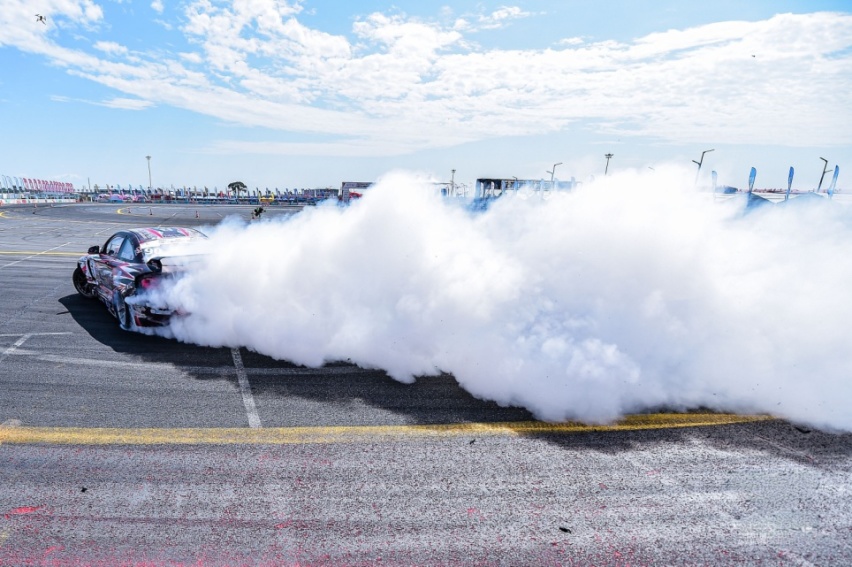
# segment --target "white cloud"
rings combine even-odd
[[[105,106],[111,108],[130,110],[143,110],[154,105],[149,101],[136,99],[120,98],[115,98],[100,103],[101,106]]]
[[[0,44],[42,55],[75,75],[94,80],[134,99],[201,112],[228,122],[292,132],[310,132],[338,137],[326,143],[292,146],[255,146],[261,152],[285,148],[303,152],[387,155],[451,145],[496,136],[520,136],[583,127],[620,137],[647,136],[666,142],[762,143],[786,145],[835,145],[852,143],[852,120],[846,95],[852,87],[852,15],[835,13],[787,14],[756,22],[724,22],[651,34],[631,42],[602,41],[588,44],[580,38],[565,38],[555,48],[523,50],[478,48],[467,42],[466,32],[532,15],[516,7],[504,7],[487,15],[456,17],[444,10],[445,24],[394,14],[371,13],[354,21],[351,38],[312,28],[299,20],[302,4],[272,0],[244,0],[230,4],[197,0],[186,8],[183,32],[195,50],[183,48],[169,57],[168,46],[152,46],[150,53],[132,52],[112,41],[96,40],[94,49],[110,55],[106,58],[63,45],[45,33],[18,32],[16,22],[33,11],[22,0],[0,0]],[[52,14],[92,25],[103,17],[98,7],[87,0],[54,0]]]
[[[163,0],[153,0],[150,6],[156,12],[160,14],[162,14],[164,10],[164,5],[162,1]]]
[[[481,15],[478,19],[480,26],[485,29],[497,29],[505,27],[510,21],[528,17],[533,15],[529,12],[524,11],[520,8],[515,6],[504,6],[487,15]]]
[[[180,53],[178,54],[180,58],[190,63],[195,64],[200,64],[203,62],[203,58],[198,53],[190,52],[186,52],[184,53]]]
[[[49,98],[53,101],[64,103],[80,103],[118,109],[131,110],[143,110],[152,107],[153,103],[147,100],[120,98],[120,97],[98,102],[80,99],[74,99],[60,95],[53,95]]]
[[[115,55],[125,55],[128,53],[128,49],[126,47],[114,42],[110,42],[98,41],[93,44],[94,48],[105,53]]]

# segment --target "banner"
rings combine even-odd
[[[836,185],[839,174],[839,165],[836,165],[834,172],[833,178],[828,190],[828,195],[830,199],[832,197],[835,190]]]

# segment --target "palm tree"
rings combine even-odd
[[[233,192],[237,199],[242,191],[248,193],[248,188],[243,182],[239,181],[234,181],[227,185],[229,192]]]

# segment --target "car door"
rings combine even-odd
[[[97,290],[102,299],[109,304],[111,302],[114,291],[114,272],[118,265],[121,261],[118,257],[119,251],[127,238],[125,234],[119,233],[110,238],[105,245],[101,253],[93,261],[92,272],[97,283]]]

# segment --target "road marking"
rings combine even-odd
[[[238,348],[232,348],[231,351],[238,378],[240,390],[247,415],[250,428],[261,428],[261,423],[251,391],[244,365]]]
[[[34,336],[55,335],[61,335],[72,334],[69,332],[52,332],[48,333],[37,333],[15,334],[0,334],[0,337],[4,337],[17,336],[21,338],[9,347],[2,353],[0,353],[0,363],[8,356],[11,355],[30,338]]]
[[[72,332],[45,332],[43,333],[12,333],[0,334],[0,337],[12,337],[35,336],[42,336],[61,335],[65,335],[72,334]]]
[[[54,256],[66,256],[79,257],[86,254],[83,252],[48,252],[26,251],[6,251],[0,250],[0,255],[29,255],[33,256],[37,255]]]
[[[755,435],[754,437],[773,447],[786,453],[806,460],[815,464],[816,460],[812,456],[805,452],[794,449],[768,439],[760,435]]]
[[[10,220],[28,221],[73,223],[90,224],[100,222],[98,221],[87,221],[67,219],[58,218],[56,219],[39,215],[39,218],[32,218],[32,215],[25,215],[23,216],[19,215],[9,216],[9,213],[17,211],[25,211],[29,212],[33,209],[25,208],[18,208],[16,209],[8,210],[0,213],[0,218],[4,218]]]
[[[138,362],[119,360],[111,360],[71,357],[62,355],[42,354],[38,351],[18,349],[13,354],[17,356],[29,356],[37,360],[47,362],[79,365],[83,366],[140,369],[152,371],[167,371],[171,370],[185,373],[230,375],[235,372],[234,366],[187,366],[156,362]],[[378,371],[353,367],[348,367],[292,368],[288,367],[278,368],[243,368],[243,372],[247,375],[269,375],[278,376],[315,374],[319,375],[338,374],[376,374]],[[9,336],[22,336],[19,334],[0,334],[0,337]],[[71,334],[69,333],[42,333],[46,334]]]
[[[65,246],[66,246],[72,243],[67,242],[63,244],[47,250],[42,252],[35,253],[29,256],[17,261],[11,262],[2,266],[0,266],[0,270],[4,269],[4,268],[18,264],[36,256],[45,255],[52,251]]]
[[[3,353],[0,353],[0,362],[2,362],[5,358],[11,354],[27,340],[33,335],[31,334],[24,334],[11,346],[6,349]]]
[[[586,425],[578,423],[511,422],[381,426],[338,426],[271,428],[181,428],[174,429],[148,428],[127,429],[115,428],[11,427],[0,427],[0,444],[131,445],[229,445],[236,444],[259,445],[361,443],[466,437],[510,437],[646,430],[709,426],[754,422],[775,419],[770,416],[701,413],[697,414],[650,414],[629,416],[612,425]]]

